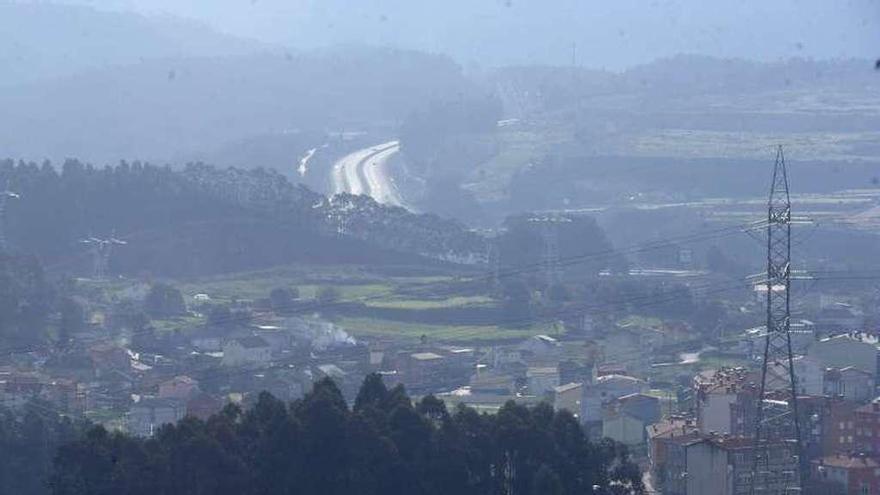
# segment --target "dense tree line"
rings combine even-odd
[[[604,231],[592,217],[571,215],[554,215],[526,214],[508,217],[504,222],[505,232],[497,239],[499,262],[502,269],[513,269],[519,267],[540,267],[545,263],[547,235],[554,237],[560,264],[565,279],[581,281],[595,277],[601,270],[623,271],[627,266],[627,260],[621,255],[615,255],[611,244]],[[539,283],[543,270],[532,270],[536,279],[534,283]]]
[[[596,493],[641,493],[640,473],[623,448],[611,443],[590,443],[574,416],[544,404],[531,408],[508,402],[496,415],[478,414],[475,410],[463,407],[449,413],[443,402],[429,395],[414,405],[401,386],[388,390],[378,375],[367,376],[351,410],[333,381],[323,379],[303,398],[289,405],[263,393],[253,409],[246,412],[232,405],[206,421],[188,418],[175,425],[163,427],[154,439],[138,439],[96,428],[79,440],[59,449],[50,486],[55,495],[164,494],[312,494],[331,495],[446,494],[475,495],[514,493],[540,495]]]
[[[325,201],[321,195],[293,184],[278,173],[265,170],[218,169],[204,164],[191,164],[182,170],[135,162],[100,168],[69,159],[59,169],[48,162],[41,164],[0,160],[0,184],[20,194],[20,199],[10,201],[6,217],[11,251],[30,253],[40,258],[50,270],[89,275],[95,262],[94,244],[81,242],[90,238],[117,238],[127,243],[113,246],[109,258],[109,273],[134,275],[148,272],[160,275],[206,274],[254,269],[294,262],[368,263],[421,262],[415,253],[432,255],[472,251],[479,238],[460,225],[427,215],[416,215],[399,208],[386,208],[367,198],[351,199],[352,204]],[[347,224],[347,236],[339,236],[339,224]]]
[[[53,459],[59,446],[76,440],[84,430],[84,424],[57,415],[45,404],[33,403],[16,412],[0,406],[0,493],[23,495],[43,495],[49,493],[48,479],[52,468]]]
[[[0,349],[30,344],[40,341],[45,337],[50,315],[56,310],[59,303],[58,292],[55,286],[46,279],[43,268],[34,257],[17,257],[0,254]],[[73,324],[71,312],[75,310],[71,301],[67,301],[64,322]]]

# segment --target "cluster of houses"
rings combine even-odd
[[[880,355],[876,338],[859,333],[845,333],[815,340],[795,358],[802,452],[810,471],[805,481],[830,493],[861,494],[880,493],[880,399],[876,385]],[[755,407],[758,395],[759,371],[742,367],[724,367],[697,373],[693,378],[689,405],[685,413],[667,415],[646,427],[650,472],[654,487],[666,494],[698,494],[705,493],[734,494],[749,493],[752,470]],[[775,464],[768,470],[777,474],[780,486],[799,469],[792,455],[771,455],[767,457]],[[788,447],[778,445],[780,452]]]
[[[213,328],[206,325],[188,332],[113,333],[105,324],[77,334],[66,350],[36,349],[9,356],[0,363],[0,403],[10,408],[36,404],[65,414],[83,416],[136,435],[151,436],[164,424],[175,422],[188,415],[205,419],[231,403],[247,406],[264,390],[287,402],[301,397],[317,379],[331,378],[351,402],[367,373],[380,373],[388,386],[403,385],[412,396],[435,394],[452,406],[461,403],[489,413],[511,400],[526,404],[544,401],[575,415],[592,438],[608,437],[626,445],[643,463],[652,487],[665,494],[748,493],[751,470],[751,445],[761,330],[733,339],[723,351],[745,365],[711,368],[699,362],[699,353],[677,353],[704,347],[685,325],[666,322],[657,325],[603,321],[585,317],[567,323],[564,336],[539,334],[518,341],[474,346],[456,346],[424,338],[417,342],[391,339],[354,340],[344,329],[316,317],[292,317],[258,312],[247,324]],[[814,483],[843,488],[845,494],[880,493],[880,400],[877,388],[880,354],[877,338],[844,330],[850,325],[861,325],[860,316],[850,306],[824,306],[813,321],[799,325],[793,340],[804,449]],[[790,456],[778,455],[772,470],[781,473],[795,472]],[[676,383],[661,373],[667,363],[677,366]]]
[[[64,414],[82,416],[137,435],[152,436],[163,424],[172,423],[188,415],[205,418],[233,402],[247,407],[264,390],[287,402],[301,397],[318,379],[331,378],[352,402],[366,373],[380,373],[388,386],[403,384],[411,395],[436,394],[452,404],[461,403],[486,411],[496,410],[509,400],[530,403],[548,401],[577,415],[595,436],[605,435],[631,444],[644,443],[644,426],[660,418],[660,400],[648,393],[647,381],[628,374],[624,366],[598,364],[607,350],[589,339],[561,340],[549,335],[535,335],[521,341],[479,347],[457,346],[423,339],[419,342],[377,339],[361,343],[333,323],[315,318],[287,317],[268,312],[234,328],[202,328],[187,332],[111,333],[106,326],[96,326],[76,335],[66,350],[36,349],[0,363],[0,401],[8,407],[21,407],[35,403]],[[627,343],[614,341],[613,346],[636,348],[644,343],[641,337]]]

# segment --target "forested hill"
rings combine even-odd
[[[464,407],[450,413],[442,402],[429,395],[414,405],[401,386],[388,391],[377,374],[366,378],[351,411],[334,383],[328,379],[318,382],[310,393],[288,406],[264,393],[254,408],[246,413],[232,405],[205,422],[190,417],[175,426],[163,427],[154,440],[135,439],[96,428],[80,440],[59,449],[50,486],[55,495],[104,495],[134,492],[153,495],[227,494],[374,495],[408,494],[419,495],[476,495],[514,493],[527,495],[618,494],[644,493],[639,470],[623,448],[610,442],[590,443],[574,416],[567,412],[555,412],[547,403],[531,408],[509,402],[495,415],[485,415]]]
[[[101,11],[90,7],[50,2],[16,2],[2,1],[0,5],[0,70],[3,74],[0,87],[8,87],[68,75],[88,69],[109,65],[135,64],[149,59],[194,56],[220,56],[241,55],[266,49],[265,45],[218,32],[198,22],[165,16],[143,16],[132,13]]]
[[[482,240],[457,223],[379,205],[366,197],[333,202],[305,188],[291,184],[280,174],[263,170],[220,169],[196,163],[180,171],[139,163],[123,163],[114,167],[98,168],[70,159],[58,170],[51,165],[8,161],[0,162],[0,183],[21,196],[9,202],[7,213],[7,235],[12,252],[33,253],[51,270],[88,274],[92,265],[91,249],[81,241],[93,237],[100,239],[117,238],[127,244],[115,246],[110,261],[110,273],[177,275],[216,273],[261,268],[290,262],[373,263],[417,261],[425,257],[439,259],[472,259],[475,253],[483,253]]]
[[[304,54],[279,50],[249,55],[222,57],[173,57],[84,71],[68,77],[7,89],[0,93],[0,104],[5,118],[0,123],[0,146],[8,155],[30,159],[77,157],[91,162],[110,163],[127,157],[151,161],[171,161],[215,150],[248,137],[304,130],[353,131],[380,123],[396,123],[424,101],[439,97],[451,98],[473,90],[459,67],[446,57],[386,49],[340,49]]]

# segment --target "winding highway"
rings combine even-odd
[[[390,141],[353,152],[343,157],[334,164],[332,170],[332,178],[334,194],[345,192],[358,195],[368,195],[374,198],[377,202],[397,206],[403,206],[403,201],[391,176],[389,168],[389,159],[399,152],[400,146],[398,141]]]

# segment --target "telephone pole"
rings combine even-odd
[[[800,492],[803,485],[804,461],[802,453],[797,397],[797,378],[794,371],[790,332],[791,326],[790,298],[791,280],[791,207],[788,181],[783,149],[778,146],[768,203],[767,216],[766,331],[759,392],[754,421],[753,460],[750,494],[776,494]]]

